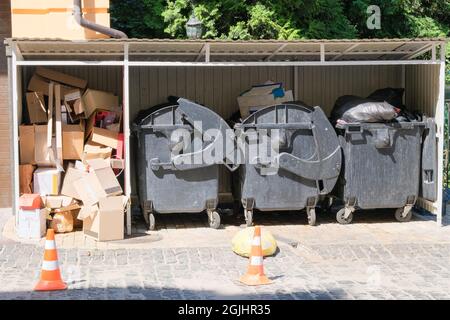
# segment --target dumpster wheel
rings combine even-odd
[[[410,208],[409,210],[406,214],[405,216],[404,211],[404,210],[408,210],[403,207],[401,208],[396,209],[395,213],[395,217],[398,222],[408,222],[411,220],[412,216],[412,211]]]
[[[208,211],[208,218],[209,226],[214,229],[219,229],[221,223],[221,219],[219,214],[218,212],[214,210],[215,211]]]
[[[246,224],[247,227],[251,227],[253,224],[253,210],[251,209],[245,209],[244,212]]]
[[[353,213],[350,213],[347,218],[345,218],[345,214],[346,214],[345,208],[341,208],[336,214],[336,219],[339,224],[343,224],[343,225],[351,223],[353,218]]]
[[[315,226],[316,224],[316,213],[315,208],[307,208],[307,212],[308,224],[311,226]]]
[[[152,213],[148,213],[147,219],[148,229],[152,231],[155,230],[156,224],[155,219],[155,215]]]

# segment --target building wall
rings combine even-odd
[[[11,171],[10,167],[11,157],[10,147],[11,139],[11,131],[9,107],[8,96],[9,98],[8,87],[7,60],[5,55],[4,38],[11,37],[11,24],[10,1],[0,1],[0,208],[5,207],[10,207],[12,202],[11,187]]]

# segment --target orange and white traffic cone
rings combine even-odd
[[[60,272],[57,254],[54,231],[53,229],[48,229],[45,243],[45,247],[44,258],[40,279],[38,283],[33,290],[38,291],[50,291],[63,290],[67,289],[67,285],[62,280]]]
[[[255,226],[254,230],[254,234],[252,244],[250,258],[248,269],[246,274],[239,279],[239,281],[247,285],[263,285],[272,283],[272,281],[266,277],[264,273],[263,262],[263,253],[261,243],[261,230],[260,226]]]

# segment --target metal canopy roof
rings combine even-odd
[[[446,42],[446,38],[391,39],[297,40],[293,41],[275,40],[259,40],[241,41],[219,40],[184,40],[162,39],[105,39],[78,41],[55,39],[14,39],[6,39],[6,44],[14,48],[23,60],[71,60],[94,61],[122,61],[127,49],[129,56],[129,61],[176,62],[315,62],[348,61],[382,61],[411,60],[431,50],[435,58],[437,48]]]

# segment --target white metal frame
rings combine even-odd
[[[403,57],[403,60],[386,60],[352,61],[336,60],[346,54],[355,54],[351,51],[360,45],[374,43],[369,41],[347,42],[336,42],[330,44],[346,43],[349,47],[330,60],[326,61],[326,43],[320,43],[320,61],[271,61],[270,59],[282,51],[287,44],[282,43],[274,52],[269,52],[267,57],[261,61],[211,62],[210,43],[205,43],[196,57],[194,62],[168,61],[130,61],[129,45],[134,42],[124,42],[123,60],[107,61],[81,61],[47,60],[41,61],[25,60],[18,46],[13,43],[12,48],[12,104],[14,145],[13,150],[13,165],[14,181],[13,192],[14,196],[13,207],[13,213],[18,207],[19,182],[18,112],[20,103],[18,92],[20,77],[20,67],[26,66],[123,66],[123,96],[125,151],[125,193],[129,198],[131,194],[130,163],[130,142],[129,109],[130,98],[129,93],[129,67],[158,67],[163,66],[178,67],[182,66],[205,67],[254,66],[290,66],[294,68],[294,83],[298,83],[298,66],[346,66],[401,65],[403,70],[405,65],[440,65],[440,91],[436,115],[436,122],[438,126],[438,149],[439,169],[443,168],[443,134],[444,112],[443,114],[445,83],[445,41],[425,43],[426,45],[415,52]],[[442,191],[441,191],[435,204],[437,219],[437,225],[442,226]],[[131,235],[131,209],[128,203],[126,220],[127,234]],[[430,60],[405,60],[412,59],[432,50],[432,56]],[[441,55],[437,60],[436,51],[436,45],[440,45]],[[438,185],[442,186],[442,172],[438,172]],[[206,58],[203,63],[199,61],[202,55]],[[399,43],[386,41],[382,43]],[[384,52],[376,52],[382,54],[391,54]]]

